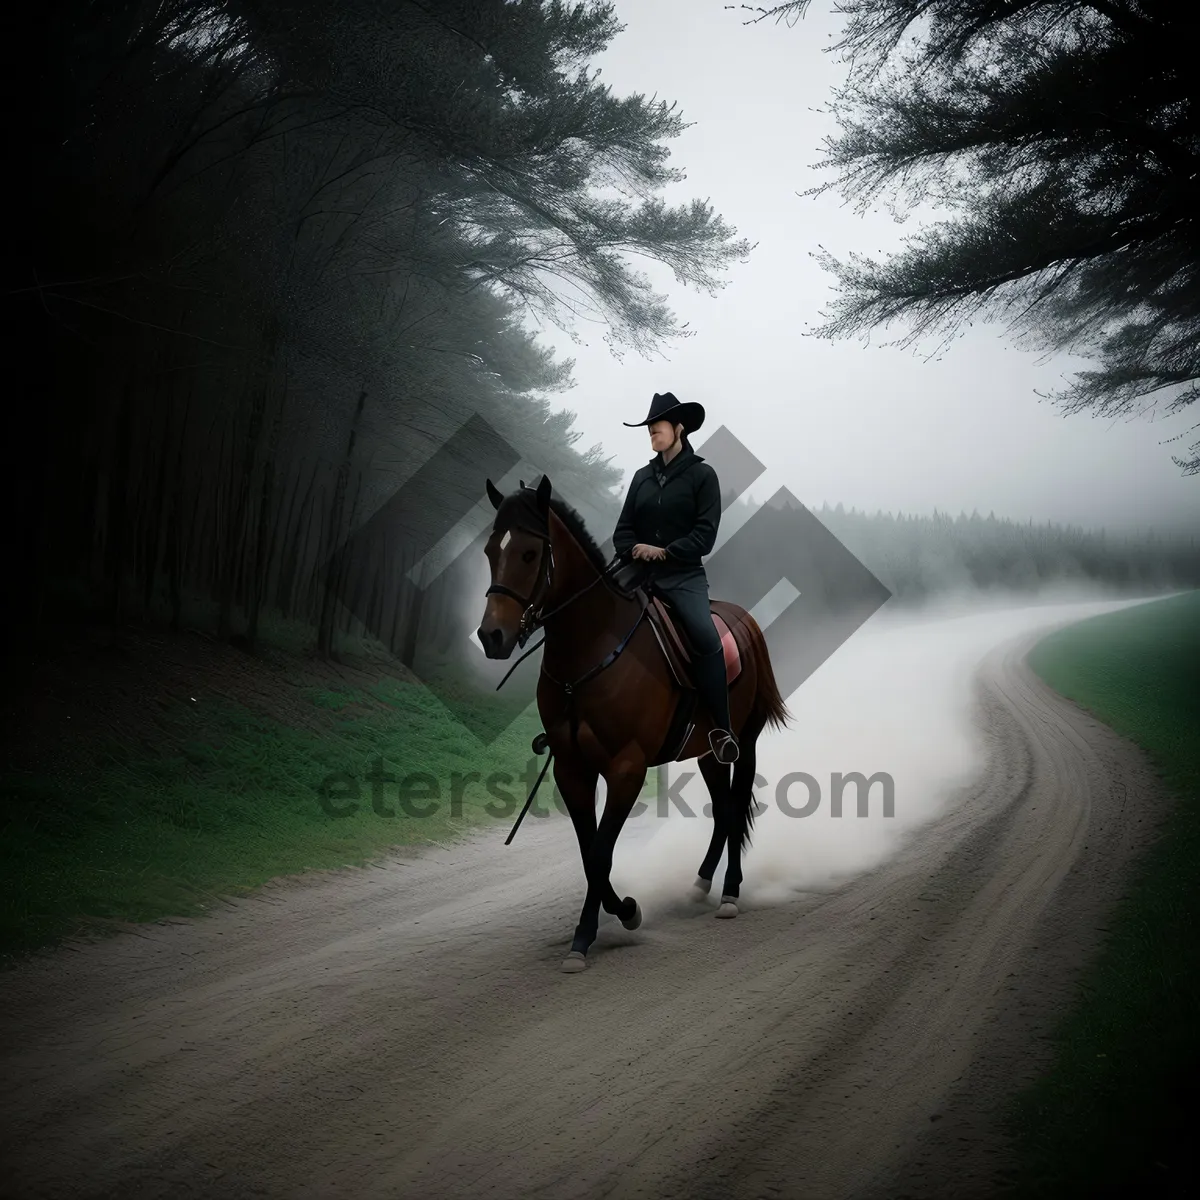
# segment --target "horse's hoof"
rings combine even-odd
[[[739,911],[736,901],[736,898],[723,895],[721,899],[721,903],[715,914],[716,918],[729,919],[736,917]]]
[[[562,964],[561,968],[564,973],[577,973],[585,970],[588,966],[585,954],[575,951],[571,951],[567,955]]]
[[[642,922],[642,912],[639,905],[634,900],[634,911],[632,916],[627,920],[622,920],[621,922],[624,928],[631,931],[639,928]]]
[[[693,886],[694,890],[693,894],[695,899],[700,900],[704,899],[709,894],[713,881],[697,876]]]

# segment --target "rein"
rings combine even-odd
[[[621,564],[623,558],[619,553],[603,568],[591,582],[548,612],[534,611],[533,598],[524,597],[506,585],[495,583],[488,588],[485,596],[496,594],[509,596],[524,607],[518,631],[518,645],[522,648],[537,629],[543,627],[546,620],[563,610],[586,593],[597,584],[607,579],[612,570]],[[538,533],[545,544],[543,559],[545,566],[533,595],[540,595],[552,585],[553,564],[553,546],[549,536]],[[519,657],[494,689],[499,690],[521,662],[544,644],[545,638],[544,634],[542,639]],[[558,682],[546,673],[553,682]]]
[[[552,616],[562,611],[593,588],[596,584],[606,580],[614,568],[623,561],[619,553],[585,586],[549,611],[535,610],[535,600],[550,589],[553,577],[553,547],[550,536],[538,533],[544,543],[543,558],[544,567],[533,595],[527,598],[506,585],[493,583],[484,595],[501,594],[516,600],[523,608],[518,635],[518,643],[522,648],[530,636]],[[577,743],[578,716],[575,705],[576,689],[611,665],[625,648],[636,632],[647,612],[646,598],[639,592],[641,609],[634,623],[615,648],[598,663],[578,678],[569,682],[558,680],[542,666],[541,673],[552,682],[563,688],[566,699],[572,743]],[[533,802],[537,791],[554,756],[551,751],[505,843],[510,844]],[[521,662],[545,643],[544,633],[542,638],[517,659],[496,686],[498,691]],[[534,739],[533,750],[539,757],[547,747],[548,743],[544,732]]]

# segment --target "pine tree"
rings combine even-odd
[[[545,0],[155,0],[66,0],[22,10],[29,24],[16,41],[28,87],[21,121],[13,120],[13,158],[22,164],[4,294],[14,373],[38,379],[35,397],[11,408],[3,478],[10,569],[25,581],[16,598],[36,611],[44,577],[53,572],[120,593],[119,572],[130,569],[149,604],[164,541],[172,596],[217,586],[230,630],[243,599],[316,621],[319,548],[344,536],[354,514],[372,511],[476,413],[582,501],[603,491],[619,474],[597,448],[580,452],[570,412],[551,408],[550,397],[570,386],[572,366],[539,345],[522,323],[533,312],[569,328],[581,317],[599,321],[614,344],[646,350],[687,334],[630,260],[646,256],[669,267],[678,280],[710,293],[750,247],[703,201],[668,205],[661,193],[683,175],[670,161],[670,142],[687,126],[674,105],[640,94],[616,96],[589,63],[621,30],[610,3]],[[156,502],[161,455],[182,464],[170,506]],[[107,554],[92,555],[97,493],[109,500]],[[184,521],[194,536],[170,544],[169,522]],[[26,637],[27,621],[10,620],[11,637]]]
[[[837,176],[808,194],[836,188],[862,211],[882,202],[901,207],[934,203],[951,216],[916,233],[904,251],[879,261],[856,254],[841,262],[822,250],[818,256],[841,285],[818,336],[841,337],[904,319],[903,345],[932,332],[954,337],[976,316],[1007,320],[1029,345],[1073,351],[1095,362],[1051,397],[1061,410],[1115,417],[1161,403],[1169,413],[1184,410],[1200,393],[1200,105],[1197,93],[1195,5],[1174,0],[853,0],[840,6],[850,17],[839,48],[852,68],[831,106],[841,131],[827,143],[825,163]],[[807,0],[757,10],[753,20],[802,16]],[[1200,440],[1174,462],[1188,475],[1200,473]]]

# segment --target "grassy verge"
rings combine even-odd
[[[202,913],[222,896],[243,894],[275,876],[368,862],[391,847],[441,841],[483,823],[511,825],[546,757],[534,757],[529,743],[541,727],[535,712],[524,713],[493,744],[483,747],[422,685],[391,680],[362,691],[336,687],[305,689],[315,719],[299,728],[204,693],[171,703],[156,718],[154,739],[89,738],[79,743],[64,741],[61,752],[37,770],[9,770],[0,781],[4,818],[0,833],[0,954],[6,961],[65,936],[103,928],[107,923]],[[369,780],[377,765],[393,779],[381,785],[377,807]],[[539,807],[553,803],[554,783],[549,775],[538,792]],[[411,815],[399,803],[399,781],[409,778]],[[463,694],[458,704],[489,703]]]
[[[1200,744],[1200,593],[1194,592],[1088,620],[1044,639],[1030,655],[1031,666],[1048,684],[1145,749],[1177,800],[1158,840],[1143,859],[1112,920],[1104,950],[1084,982],[1082,998],[1057,1032],[1053,1067],[1017,1102],[1010,1121],[1023,1159],[1019,1194],[1030,1197],[1183,1196],[1196,1183],[1191,1147],[1200,1105]]]

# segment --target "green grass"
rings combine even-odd
[[[282,875],[369,863],[397,847],[440,844],[484,823],[509,829],[547,758],[534,756],[529,745],[542,726],[536,711],[480,692],[448,669],[441,692],[449,709],[422,685],[387,678],[364,693],[336,685],[309,688],[303,695],[319,718],[304,728],[291,727],[215,697],[172,707],[158,719],[155,745],[110,740],[63,744],[52,769],[0,774],[0,961],[7,963],[70,935],[106,932],[114,923],[197,915]],[[493,729],[507,728],[486,745],[454,716],[488,718]],[[557,797],[551,769],[539,788],[534,814],[552,808]],[[399,782],[409,779],[409,813],[399,802]],[[655,792],[656,779],[651,771],[642,795]],[[369,782],[377,768],[393,779]]]
[[[1188,1160],[1200,1107],[1200,669],[1200,593],[1193,592],[1091,619],[1047,637],[1030,654],[1031,666],[1048,684],[1145,749],[1176,801],[1158,839],[1144,856],[1111,921],[1104,949],[1085,979],[1080,1000],[1056,1033],[1054,1063],[1038,1083],[1019,1098],[1009,1121],[1021,1154],[1020,1194],[1030,1197],[1182,1195],[1195,1183]]]
[[[511,825],[542,763],[529,749],[540,724],[535,712],[524,713],[492,745],[483,746],[420,685],[395,682],[372,689],[369,697],[334,688],[310,692],[309,700],[325,712],[326,733],[287,727],[228,703],[207,702],[172,709],[163,717],[165,749],[107,741],[65,748],[52,772],[5,775],[2,785],[6,823],[0,831],[0,954],[7,958],[110,921],[142,921],[170,915],[194,915],[212,907],[221,895],[240,895],[276,876],[371,861],[392,846],[440,842],[482,822]],[[382,813],[374,811],[368,775],[376,761],[398,779],[421,772],[433,777],[438,809],[429,817],[408,816],[397,803],[398,783],[383,785]],[[322,802],[322,783],[339,774],[358,779],[359,795],[352,815],[332,816]],[[513,777],[495,782],[513,797],[511,805],[487,792],[485,781],[498,771]],[[538,806],[550,805],[555,789],[549,774],[539,791]],[[346,807],[347,782],[332,790],[334,812]],[[459,703],[489,703],[464,696]]]

